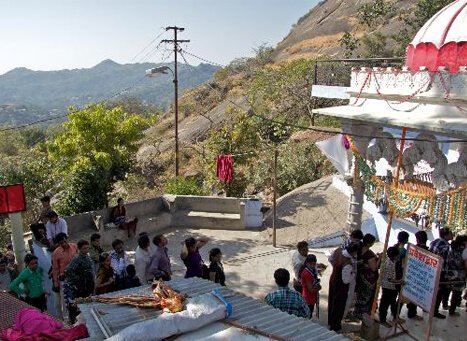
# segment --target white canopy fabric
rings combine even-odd
[[[421,43],[432,43],[439,48],[449,42],[456,42],[467,41],[467,0],[457,0],[442,9],[428,21],[425,24],[419,31],[411,43],[414,47]]]

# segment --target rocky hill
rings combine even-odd
[[[386,35],[397,32],[404,26],[399,17],[399,13],[412,7],[418,1],[414,0],[402,0],[394,2],[397,10],[385,17],[380,24],[371,29],[359,23],[358,10],[365,5],[373,5],[374,0],[324,0],[302,17],[297,22],[286,37],[278,44],[274,56],[275,60],[278,61],[303,57],[315,57],[321,55],[326,55],[337,58],[342,57],[344,53],[344,49],[339,42],[346,31],[357,37],[361,37],[366,33],[372,33],[379,32]]]

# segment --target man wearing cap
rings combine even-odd
[[[49,220],[46,225],[46,232],[47,238],[52,246],[53,244],[54,246],[54,238],[60,233],[64,233],[68,236],[68,230],[66,221],[62,218],[58,216],[58,215],[55,211],[51,211],[46,215]]]

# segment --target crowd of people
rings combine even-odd
[[[43,206],[38,220],[31,227],[34,237],[34,242],[51,253],[51,265],[49,269],[39,266],[38,255],[28,253],[24,260],[25,268],[18,273],[11,244],[7,246],[6,252],[0,256],[0,289],[9,291],[42,311],[47,310],[48,302],[53,294],[55,316],[73,323],[79,313],[76,299],[140,286],[156,280],[170,281],[173,276],[167,237],[160,233],[151,239],[144,231],[137,236],[137,245],[132,262],[122,240],[116,238],[112,243],[112,250],[104,250],[100,244],[101,237],[97,232],[91,235],[89,241],[83,239],[75,243],[69,241],[66,221],[53,211],[50,205],[50,198],[44,197],[42,201]],[[387,319],[389,309],[392,315],[392,321],[401,321],[399,315],[401,305],[407,304],[407,317],[413,319],[423,319],[417,312],[417,306],[403,301],[400,296],[402,286],[409,234],[404,231],[399,232],[396,244],[387,249],[383,272],[381,270],[383,256],[372,251],[376,238],[370,234],[363,235],[362,230],[354,230],[343,244],[332,252],[328,259],[332,267],[329,284],[328,299],[328,325],[331,330],[340,331],[343,318],[360,319],[372,312],[379,275],[382,291],[378,309],[380,324],[391,326]],[[298,243],[291,260],[293,272],[292,286],[290,287],[291,274],[287,269],[279,268],[273,274],[278,288],[265,297],[265,302],[276,308],[307,319],[319,314],[319,293],[321,289],[321,275],[327,266],[317,262],[317,256],[309,253],[308,243],[303,241]],[[467,235],[458,235],[455,239],[450,229],[440,228],[439,237],[427,245],[428,239],[427,233],[421,229],[415,234],[417,246],[441,256],[443,260],[439,289],[436,299],[434,317],[444,319],[445,315],[439,312],[441,308],[448,310],[450,315],[456,315],[462,300],[462,293],[465,287],[467,264]],[[224,286],[226,281],[222,259],[222,251],[218,248],[212,248],[209,252],[209,265],[204,263],[200,251],[210,241],[206,238],[189,237],[182,242],[180,257],[186,268],[185,278],[196,277],[207,279]],[[111,213],[122,224],[128,224],[122,199]],[[51,290],[46,290],[43,279],[49,277],[52,283]],[[127,228],[133,235],[136,222],[132,220]]]
[[[363,235],[362,231],[354,230],[346,241],[327,258],[333,267],[329,282],[328,301],[328,325],[331,330],[341,331],[343,318],[361,320],[365,314],[370,315],[373,305],[383,256],[372,251],[376,238],[370,234]],[[317,306],[321,287],[320,274],[327,266],[317,263],[316,255],[308,254],[308,243],[303,241],[297,244],[297,249],[292,256],[292,267],[294,272],[293,285],[294,291],[289,287],[290,273],[284,268],[276,269],[274,276],[278,289],[268,294],[265,299],[267,303],[283,311],[302,317],[311,318]],[[443,260],[439,289],[435,299],[434,317],[441,319],[447,318],[440,311],[441,307],[448,311],[449,315],[458,315],[457,309],[461,304],[463,291],[466,283],[467,259],[467,235],[459,235],[454,239],[450,228],[440,228],[439,237],[427,245],[428,239],[427,233],[423,230],[416,232],[416,246],[440,256]],[[397,237],[397,243],[387,249],[381,281],[382,293],[378,308],[379,322],[387,327],[394,325],[387,321],[388,308],[392,315],[392,323],[404,321],[399,316],[402,305],[407,303],[407,318],[419,320],[424,318],[417,314],[417,306],[410,302],[404,302],[400,295],[402,286],[406,284],[403,280],[409,234],[402,230]],[[467,299],[467,292],[463,298]]]
[[[140,286],[158,280],[170,281],[172,276],[172,268],[167,246],[169,240],[162,234],[154,236],[151,243],[148,233],[142,232],[137,237],[137,245],[134,255],[134,261],[130,259],[123,240],[115,239],[111,244],[112,250],[104,250],[101,245],[101,236],[97,233],[92,234],[89,240],[82,239],[75,243],[69,241],[66,221],[53,211],[50,205],[50,198],[44,197],[42,201],[43,206],[39,218],[31,227],[33,234],[33,244],[50,253],[51,263],[50,269],[39,266],[39,258],[31,252],[24,258],[25,268],[18,274],[12,246],[8,245],[7,251],[0,258],[0,288],[17,296],[42,311],[47,310],[48,300],[54,303],[54,314],[57,318],[74,323],[79,312],[76,302],[77,299]],[[200,277],[225,285],[225,276],[222,263],[222,254],[219,248],[213,248],[209,253],[210,266],[206,266],[198,250],[208,243],[208,238],[191,238],[186,239],[182,244],[180,258],[186,266],[185,278]],[[112,216],[125,217],[123,202],[119,200],[119,213],[114,207]],[[46,290],[45,279],[50,279],[52,283],[51,290]],[[130,224],[129,232],[134,233],[134,219]],[[121,219],[120,223],[128,224]]]

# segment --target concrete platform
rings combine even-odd
[[[275,248],[271,246],[267,236],[260,232],[243,231],[177,229],[175,230],[166,230],[165,234],[169,241],[169,255],[173,263],[174,277],[179,278],[184,276],[185,268],[179,257],[182,241],[188,237],[206,236],[211,240],[201,251],[204,260],[208,263],[208,251],[214,247],[218,247],[223,251],[227,286],[236,291],[258,299],[263,299],[266,294],[275,288],[273,274],[276,268],[283,267],[292,272],[291,261],[291,248]],[[445,320],[434,319],[432,340],[442,341],[467,340],[467,315],[464,304],[459,310],[460,316],[450,316]],[[320,294],[320,317],[313,319],[325,326],[327,322],[327,298],[329,277],[333,268],[329,267],[325,272],[322,279],[323,288]],[[423,340],[428,317],[424,312],[422,321],[414,321],[407,319],[405,325],[417,339]],[[360,328],[359,323],[343,323],[344,332],[352,339],[358,340],[357,334]],[[328,264],[325,252],[333,249],[312,249],[319,261]],[[404,334],[393,339],[395,340],[414,340]],[[135,241],[126,245],[130,249],[135,250]],[[402,310],[401,316],[406,319],[406,309],[405,306]],[[374,247],[375,251],[380,251],[383,247],[379,244]],[[381,327],[381,337],[387,330]],[[355,333],[348,335],[349,331]]]

